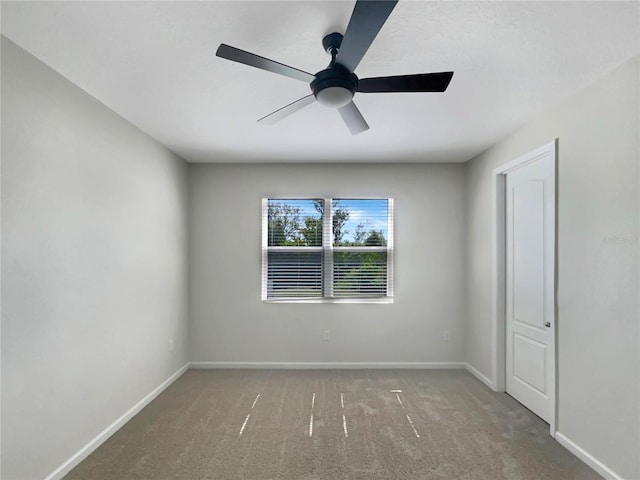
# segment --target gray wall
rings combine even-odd
[[[183,161],[7,39],[2,37],[2,457],[2,479],[42,479],[187,362],[187,278],[186,245],[187,167]],[[170,337],[176,342],[173,352],[167,348]]]
[[[191,361],[216,362],[459,362],[463,360],[463,343],[465,254],[464,165],[265,165],[193,165],[189,166],[190,182],[190,302]],[[395,202],[395,304],[267,304],[261,302],[261,197],[270,196],[300,195],[314,197],[365,196],[393,197]],[[331,341],[322,341],[325,328],[331,331]],[[450,331],[450,342],[443,339],[445,329]]]
[[[560,106],[534,121],[469,162],[467,172],[468,235],[467,240],[468,269],[466,347],[468,362],[487,376],[491,376],[491,261],[492,257],[491,208],[491,170],[557,137],[559,141],[558,160],[558,277],[557,294],[558,316],[558,431],[625,478],[640,478],[639,454],[640,450],[639,345],[639,184],[639,84],[639,61],[636,57]]]

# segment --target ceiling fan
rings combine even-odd
[[[309,83],[312,93],[289,104],[258,120],[260,123],[273,124],[285,118],[317,100],[320,104],[337,109],[351,133],[355,135],[370,128],[353,101],[355,92],[366,93],[417,92],[445,92],[450,82],[454,72],[445,72],[379,77],[360,79],[355,75],[354,71],[396,5],[398,0],[357,0],[344,36],[336,32],[326,35],[323,39],[322,44],[326,52],[331,55],[331,61],[328,67],[314,75],[292,67],[222,43],[215,53],[219,57],[265,70]]]

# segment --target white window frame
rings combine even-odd
[[[262,266],[261,270],[262,278],[262,291],[261,298],[264,303],[366,303],[389,304],[393,303],[393,249],[394,233],[393,229],[394,207],[394,202],[393,198],[353,196],[336,196],[332,198],[323,198],[324,204],[323,219],[323,239],[321,247],[294,246],[282,247],[268,245],[268,200],[319,200],[319,197],[307,196],[270,196],[262,198]],[[334,200],[350,200],[348,199],[377,200],[387,200],[388,209],[387,214],[387,245],[380,247],[333,247],[333,236],[332,209]],[[268,274],[268,251],[287,251],[322,252],[323,266],[323,296],[306,298],[268,298]],[[333,297],[333,252],[365,252],[367,251],[387,252],[387,295],[378,297]]]

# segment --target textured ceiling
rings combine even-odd
[[[315,103],[272,127],[256,123],[257,119],[309,93],[308,84],[217,58],[214,51],[223,42],[313,73],[325,68],[329,61],[321,46],[321,38],[332,31],[344,32],[354,4],[350,1],[224,2],[29,2],[2,2],[2,33],[178,154],[191,162],[276,161],[464,162],[545,110],[553,106],[640,52],[640,2],[530,2],[522,1],[493,2],[475,1],[400,1],[355,73],[362,77],[454,70],[455,74],[446,94],[356,94],[355,101],[372,129],[352,138],[337,112]]]

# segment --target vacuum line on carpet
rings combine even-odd
[[[420,436],[417,431],[409,415],[410,414],[406,414],[406,417],[410,424],[417,438],[420,438]]]
[[[343,410],[343,416],[342,414],[343,422],[343,427],[345,438],[348,438],[348,433],[346,421],[346,417],[344,413],[344,395],[341,391],[340,395],[341,401],[341,407]]]
[[[345,438],[348,438],[348,431],[347,429],[346,418],[344,414],[342,415],[343,421],[343,427]]]
[[[313,431],[313,412],[315,401],[315,391],[312,396],[311,411],[309,427],[309,437],[312,437]]]
[[[398,393],[396,393],[396,396],[399,403],[402,408],[405,409],[405,407]]]
[[[251,409],[253,409],[255,406],[258,400],[261,395],[261,393],[258,393],[258,394],[255,399],[252,405]]]
[[[244,430],[251,415],[252,414],[248,414],[240,430],[239,435],[240,436],[242,435]]]

